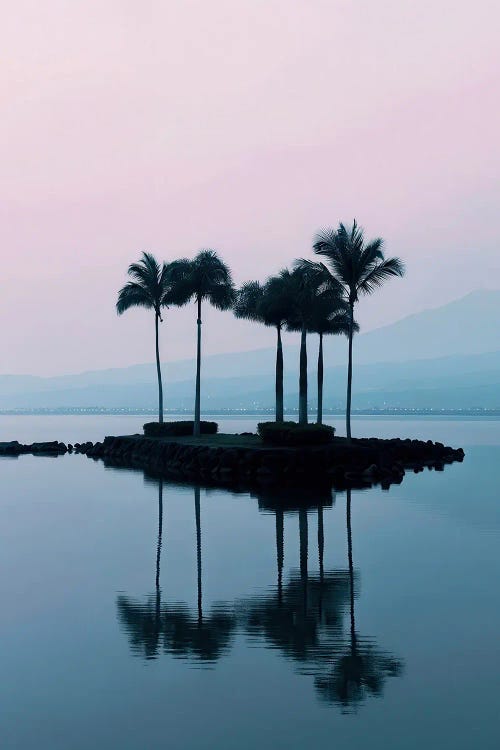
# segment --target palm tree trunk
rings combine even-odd
[[[199,486],[195,486],[194,490],[195,496],[195,508],[196,530],[197,560],[197,594],[198,620],[200,624],[202,621],[202,572],[201,549],[201,525],[200,502],[200,490]]]
[[[284,551],[284,515],[283,510],[276,510],[276,548],[277,558],[278,580],[278,601],[281,605],[282,597],[282,579],[283,573]]]
[[[163,423],[163,393],[162,380],[160,359],[159,348],[159,317],[158,313],[155,313],[155,345],[156,357],[157,377],[158,381],[159,403],[159,424]]]
[[[281,326],[277,326],[277,341],[276,364],[276,379],[275,383],[276,403],[276,422],[282,422],[284,418],[283,391],[283,355],[281,333]]]
[[[300,361],[299,390],[299,424],[307,424],[308,420],[307,399],[307,347],[306,338],[307,334],[306,327],[303,325],[301,332]]]
[[[155,607],[155,620],[156,632],[160,633],[161,613],[161,600],[160,577],[160,563],[162,543],[163,511],[163,480],[160,479],[158,489],[158,501],[159,505],[158,510],[158,539],[157,544],[156,567],[155,590],[156,588]]]
[[[299,510],[299,528],[300,550],[300,570],[303,593],[304,612],[307,613],[308,605],[308,522],[307,511],[304,507]]]
[[[157,544],[156,567],[156,589],[159,590],[160,586],[160,564],[162,544],[163,511],[163,480],[160,478],[158,488],[158,539]]]
[[[318,362],[317,371],[318,395],[317,420],[317,424],[322,424],[323,412],[323,342],[323,334],[319,333],[319,340]]]
[[[323,583],[324,573],[324,526],[323,511],[323,507],[320,503],[318,506],[318,550],[319,564],[320,582]]]
[[[351,511],[351,490],[347,488],[346,507],[347,535],[348,543],[348,557],[349,569],[350,591],[350,619],[351,641],[351,646],[352,654],[355,655],[356,649],[355,613],[354,604],[354,572],[353,565],[352,542]]]
[[[352,357],[353,335],[353,323],[354,319],[353,314],[353,303],[350,303],[350,313],[349,336],[348,365],[347,390],[346,409],[346,433],[348,442],[351,442],[351,404],[352,382]]]
[[[319,589],[318,610],[319,621],[322,622],[322,608],[324,573],[324,530],[323,507],[320,503],[318,506],[318,546],[319,568],[319,579],[320,585]]]
[[[201,316],[201,298],[198,296],[197,303],[197,354],[196,377],[195,403],[194,424],[193,435],[200,436],[200,423],[201,401],[201,387],[200,383],[201,377],[201,327],[202,323]]]

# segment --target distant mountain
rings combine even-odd
[[[376,329],[358,337],[356,343],[356,362],[380,362],[413,360],[459,354],[467,355],[500,350],[500,290],[477,290],[456,301],[406,317],[396,323]]]
[[[355,337],[354,403],[361,408],[386,406],[468,408],[475,406],[498,408],[500,404],[500,291],[477,291],[449,304],[407,317],[393,324]],[[135,366],[47,378],[8,375],[0,376],[0,409],[18,408],[99,407],[155,408],[156,400],[156,372],[153,364]],[[270,349],[206,356],[203,362],[203,401],[206,408],[245,408],[273,406],[275,350]],[[346,339],[335,338],[325,341],[325,403],[337,407],[344,406]],[[164,364],[166,404],[172,408],[191,408],[194,388],[194,360],[184,360]],[[287,403],[295,405],[297,388],[298,346],[285,346],[285,391]],[[315,366],[317,337],[311,335],[309,346],[311,404],[315,399]]]

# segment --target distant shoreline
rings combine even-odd
[[[156,414],[156,409],[103,408],[97,407],[80,408],[76,407],[59,407],[61,408],[16,409],[0,410],[0,416],[148,416]],[[358,417],[362,416],[369,417],[385,416],[410,417],[422,416],[437,417],[443,416],[466,417],[500,417],[500,409],[420,409],[389,408],[385,409],[373,409],[353,410],[352,415]],[[274,415],[274,409],[253,409],[249,410],[237,409],[213,409],[204,411],[202,415],[209,416],[230,417],[241,417],[270,416]],[[165,410],[165,416],[182,415],[192,417],[192,412],[188,410],[176,409],[178,410]],[[333,410],[324,409],[324,416],[332,416],[345,417],[345,411],[332,409]],[[298,410],[289,410],[285,415],[293,418],[298,416]],[[310,412],[311,422],[315,417],[315,411]]]

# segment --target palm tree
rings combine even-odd
[[[128,273],[133,279],[127,282],[119,292],[116,307],[119,316],[131,307],[141,307],[154,310],[155,318],[155,344],[159,402],[159,423],[163,423],[163,393],[159,346],[159,323],[162,322],[161,308],[167,304],[169,294],[171,290],[171,276],[170,271],[171,267],[163,263],[161,266],[152,254],[144,252],[139,262],[131,264],[128,269]]]
[[[336,335],[344,335],[348,336],[349,330],[349,316],[344,312],[339,312],[331,318],[325,317],[321,318],[318,316],[317,320],[312,329],[315,333],[319,334],[318,360],[317,371],[317,390],[318,394],[317,409],[317,423],[322,425],[323,417],[323,375],[324,371],[323,358],[323,337],[325,334]],[[359,330],[359,326],[355,322],[355,330]]]
[[[301,335],[300,354],[299,387],[299,424],[306,424],[308,420],[307,391],[308,387],[307,374],[307,333],[314,330],[315,316],[320,315],[332,314],[343,304],[339,298],[338,284],[335,280],[322,274],[318,274],[316,264],[308,264],[301,261],[297,261],[292,272],[286,271],[281,273],[289,274],[289,283],[292,287],[293,307],[287,321],[287,329],[293,331],[299,331]],[[318,313],[319,309],[324,312]]]
[[[351,403],[352,381],[352,353],[353,335],[355,331],[354,314],[354,306],[359,300],[359,295],[372,293],[390,277],[404,275],[404,263],[398,258],[385,258],[382,251],[383,241],[381,237],[365,243],[363,230],[354,219],[353,226],[349,228],[340,223],[337,230],[331,229],[323,230],[317,234],[313,246],[315,253],[325,257],[330,268],[321,263],[323,271],[342,285],[344,296],[348,303],[350,315],[348,369],[346,411],[346,426],[347,440],[351,441]]]
[[[309,332],[319,334],[318,361],[318,409],[317,424],[323,424],[323,337],[326,333],[335,336],[348,336],[350,316],[348,304],[342,295],[342,289],[340,284],[333,284],[329,273],[325,274],[321,263],[315,263],[305,260],[301,260],[296,263],[296,268],[301,268],[315,276],[320,287],[330,288],[330,293],[326,295],[320,295],[311,310]],[[359,332],[359,325],[354,321],[354,332]]]
[[[193,260],[183,259],[172,263],[172,292],[168,300],[174,304],[183,305],[194,299],[197,309],[197,358],[194,426],[193,435],[200,435],[201,376],[201,344],[202,304],[203,300],[207,300],[215,307],[220,310],[227,310],[233,305],[235,293],[230,270],[226,264],[220,259],[215,251],[206,249],[201,251]]]
[[[237,317],[255,321],[276,329],[277,339],[275,378],[275,417],[277,422],[283,421],[284,417],[283,390],[283,354],[281,334],[284,325],[292,310],[292,289],[287,274],[283,272],[277,276],[270,277],[264,285],[256,281],[247,282],[238,290],[233,310]]]

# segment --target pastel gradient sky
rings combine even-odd
[[[500,55],[498,49],[500,4],[494,0],[136,0],[20,0],[2,3],[0,89],[2,107],[0,149],[1,178],[0,373],[52,374],[152,361],[153,317],[138,310],[117,319],[113,306],[127,266],[144,248],[167,260],[194,253],[201,247],[215,247],[230,264],[238,283],[250,278],[265,278],[295,257],[309,255],[312,235],[318,228],[357,217],[369,236],[383,235],[387,253],[401,256],[407,262],[407,279],[393,282],[361,305],[359,319],[365,330],[460,296],[479,287],[499,287],[498,209],[500,194]],[[206,315],[205,348],[206,353],[273,345],[273,332],[213,312]],[[194,355],[195,314],[192,308],[168,311],[161,335],[165,360]]]

